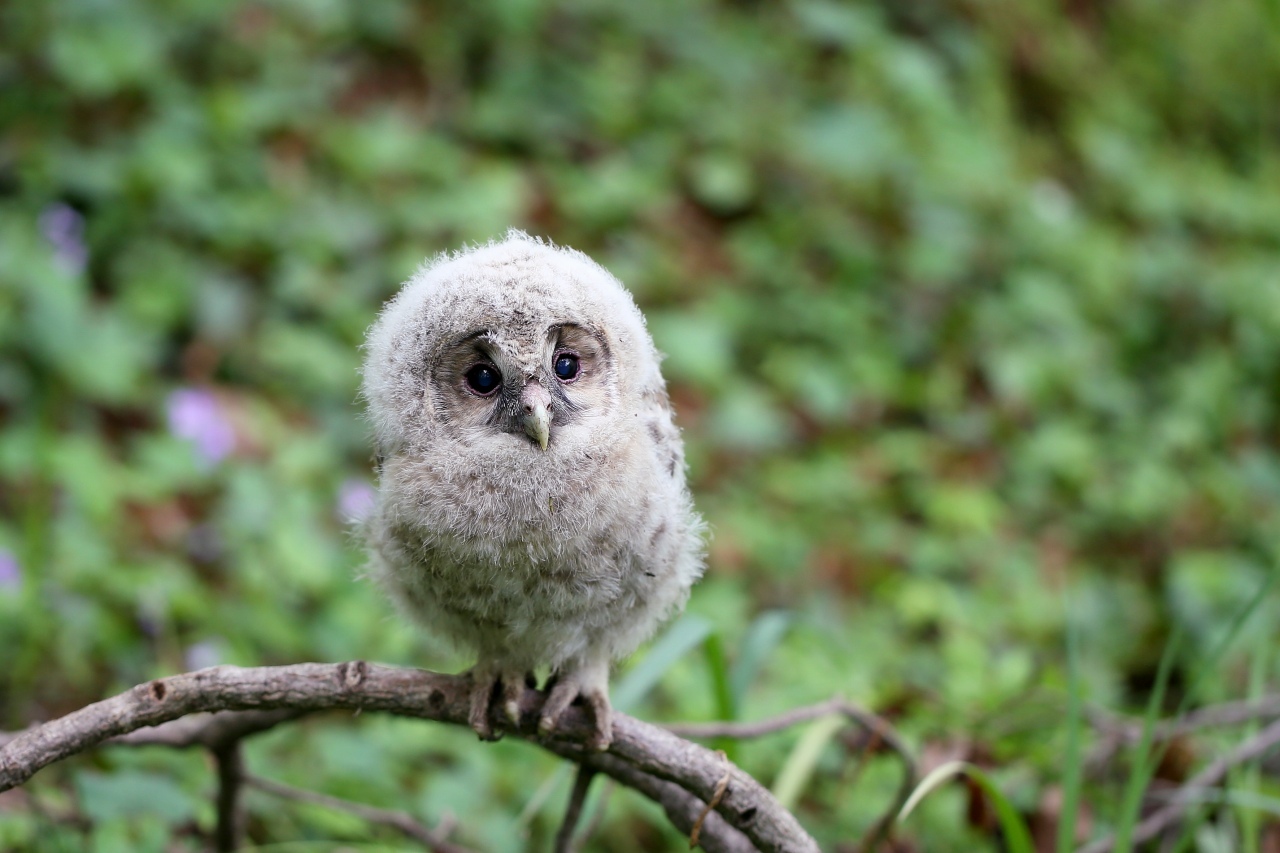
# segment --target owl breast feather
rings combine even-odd
[[[602,647],[611,659],[630,652],[670,610],[682,602],[701,569],[698,532],[691,527],[687,492],[650,462],[628,471],[631,454],[623,452],[604,460],[583,460],[571,471],[535,471],[533,477],[520,472],[435,465],[424,458],[402,457],[389,460],[383,471],[383,500],[373,524],[374,572],[408,614],[458,644],[519,667],[558,664]]]

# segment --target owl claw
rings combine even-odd
[[[513,725],[518,725],[520,721],[520,699],[525,689],[523,673],[507,673],[502,678],[502,707],[506,720]]]
[[[489,707],[497,680],[497,674],[482,672],[478,668],[471,671],[472,684],[470,696],[470,706],[468,720],[470,726],[482,740],[491,741],[498,739],[489,720]]]
[[[587,740],[587,748],[598,751],[605,751],[612,742],[612,712],[607,693],[607,664],[567,673],[557,673],[544,704],[539,721],[539,733],[545,736],[551,734],[556,728],[563,713],[575,699],[581,698],[585,703],[593,724],[593,729]]]
[[[492,725],[491,708],[495,698],[499,699],[505,721],[513,726],[518,725],[520,717],[520,700],[526,688],[526,675],[517,671],[505,672],[493,671],[476,667],[471,672],[472,683],[468,721],[470,726],[482,740],[495,741],[502,739],[503,732]]]

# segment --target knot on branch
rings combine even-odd
[[[345,690],[356,690],[365,681],[368,671],[368,664],[362,660],[341,663],[337,665],[339,683]]]
[[[163,704],[170,693],[169,686],[164,679],[156,679],[136,686],[131,689],[141,704]]]

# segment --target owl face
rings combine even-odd
[[[445,347],[431,373],[431,388],[436,398],[435,410],[449,413],[441,427],[456,438],[471,443],[491,435],[514,447],[545,451],[568,430],[607,415],[614,403],[610,378],[614,371],[609,346],[603,334],[580,324],[547,318],[543,323],[524,323],[524,332],[512,337],[512,323],[496,328],[477,328]]]
[[[368,337],[363,388],[382,457],[405,451],[455,454],[477,465],[519,466],[527,459],[531,478],[558,460],[592,458],[632,425],[644,399],[666,396],[656,353],[634,302],[618,280],[583,254],[550,245],[513,231],[505,241],[430,260],[385,308]]]

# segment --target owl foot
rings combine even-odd
[[[520,700],[525,690],[532,687],[531,676],[518,670],[505,671],[476,666],[469,673],[472,680],[468,723],[482,740],[493,741],[501,739],[503,732],[494,728],[491,713],[491,707],[495,700],[499,703],[506,723],[518,725],[520,717]]]
[[[612,740],[612,712],[607,690],[608,674],[608,663],[588,664],[576,669],[558,671],[552,677],[549,691],[542,710],[539,722],[539,732],[545,736],[554,731],[563,712],[576,700],[581,699],[586,705],[594,726],[587,742],[588,748],[598,751],[606,751]]]

